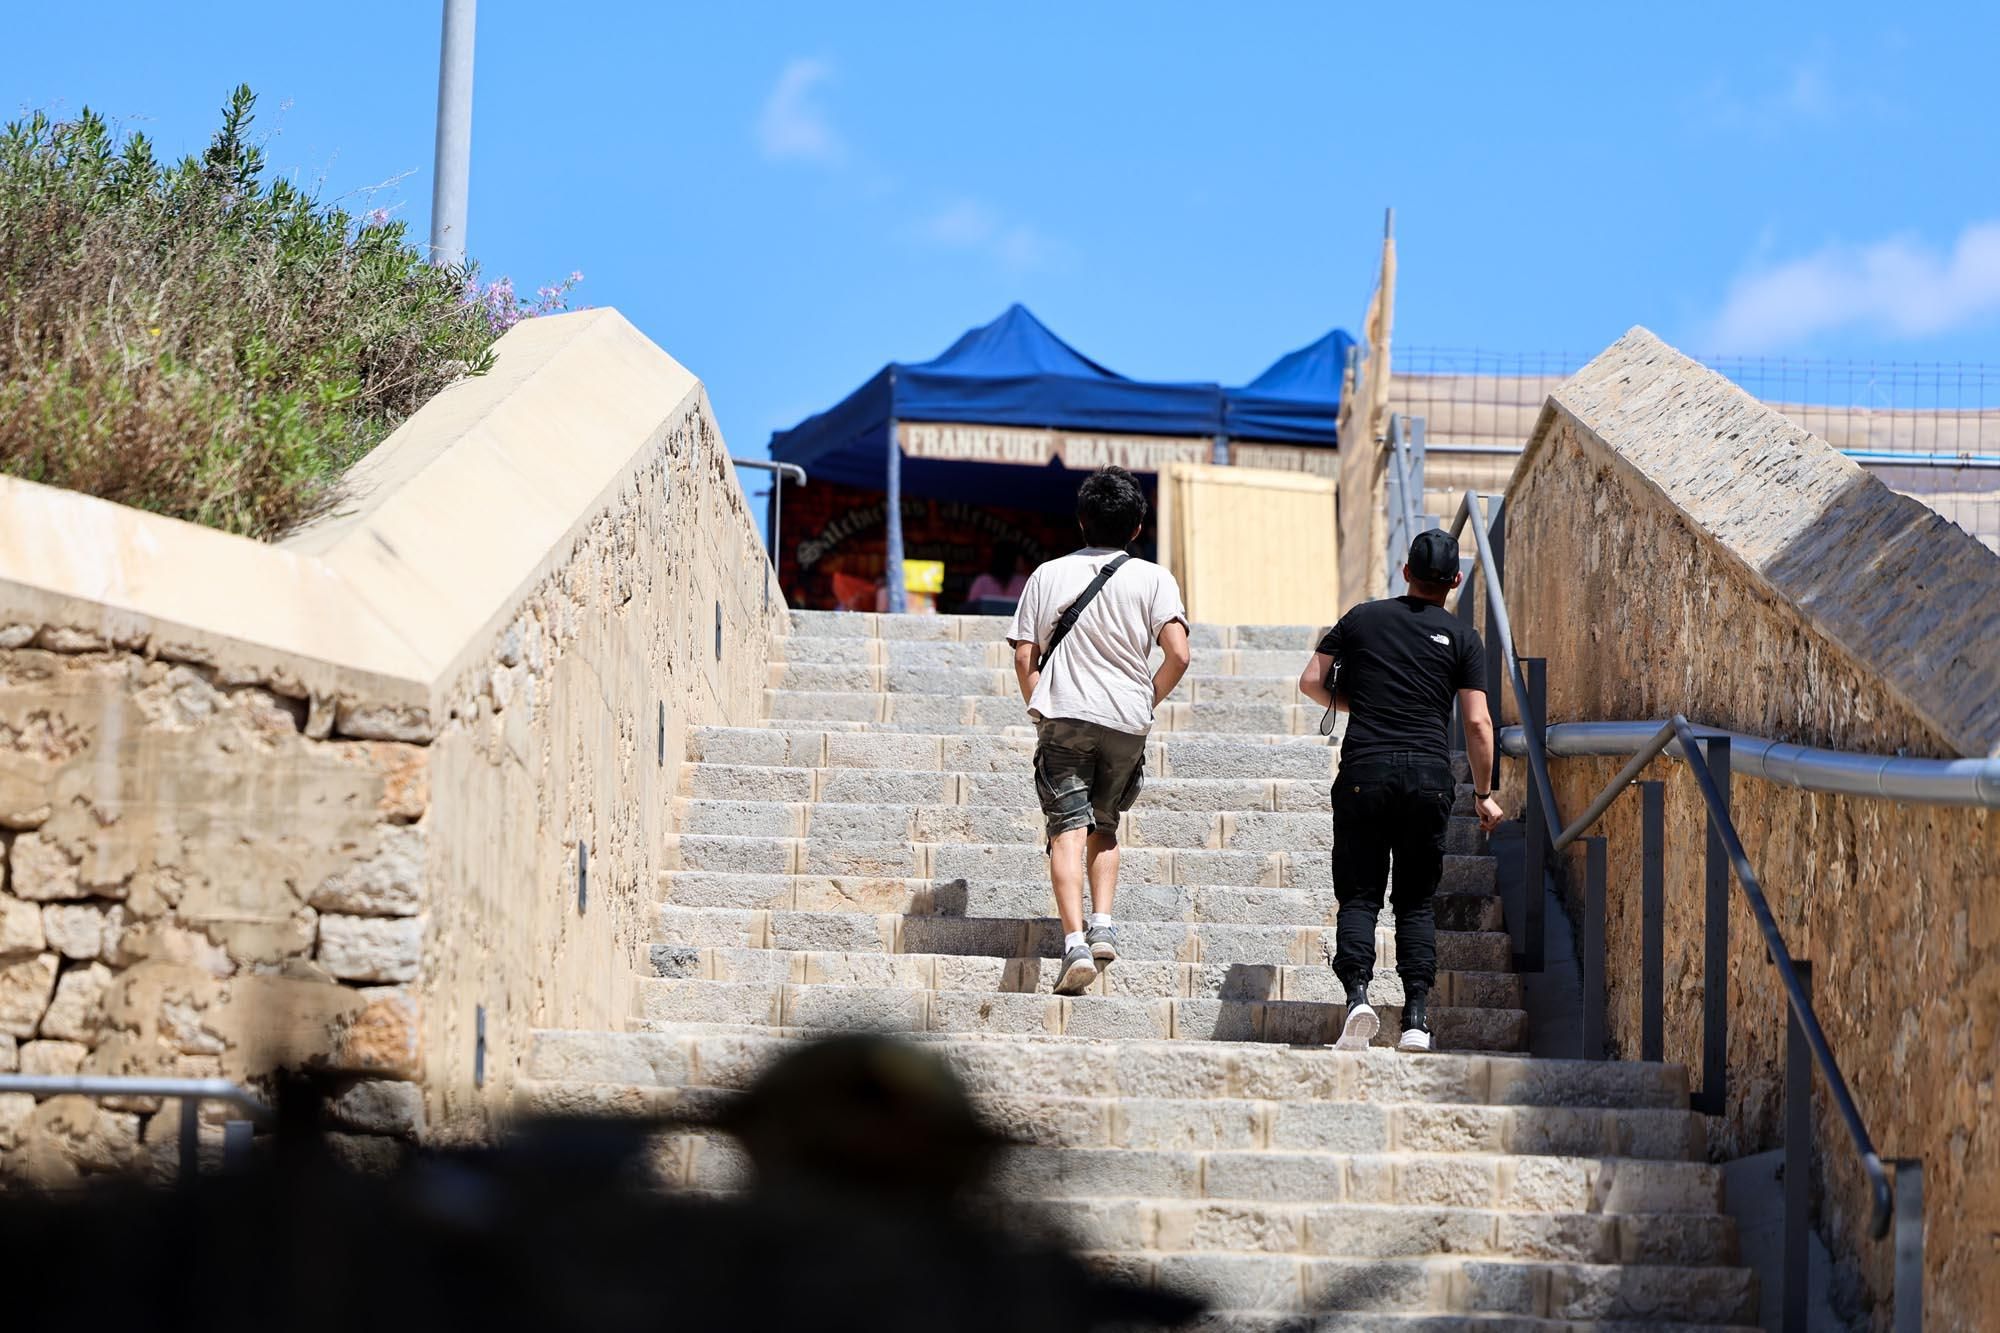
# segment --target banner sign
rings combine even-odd
[[[1338,479],[1339,457],[1335,449],[1266,444],[1239,443],[1232,441],[1229,446],[1229,460],[1232,466],[1304,473]]]
[[[1082,433],[1055,430],[954,423],[898,422],[898,441],[905,455],[914,459],[1000,463],[1040,466],[1059,459],[1066,468],[1086,472],[1114,464],[1136,472],[1158,472],[1172,462],[1212,463],[1213,440],[1204,438]]]

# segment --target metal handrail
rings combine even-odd
[[[1534,718],[1528,689],[1515,651],[1504,593],[1483,517],[1478,512],[1475,492],[1467,490],[1449,530],[1455,541],[1470,521],[1478,553],[1478,569],[1486,582],[1488,603],[1496,636],[1500,639],[1504,665],[1517,707],[1524,721],[1540,722]],[[1545,755],[1538,746],[1531,743],[1525,749],[1531,780],[1535,785],[1542,813],[1552,839],[1562,832],[1555,822],[1556,807]],[[1461,592],[1461,598],[1469,593],[1469,587]]]
[[[1725,737],[1732,742],[1734,767],[1754,777],[1808,791],[1936,804],[2000,809],[2000,758],[1927,759],[1876,755],[1805,746],[1721,729],[1699,728],[1699,735]],[[1543,752],[1558,757],[1627,755],[1666,725],[1661,721],[1562,722],[1543,729]],[[1501,730],[1499,744],[1504,753],[1520,757],[1527,745],[1521,728],[1509,727]],[[1668,743],[1664,752],[1678,758],[1676,741]]]
[[[1401,427],[1402,416],[1391,416],[1387,445],[1394,469],[1399,513],[1397,517],[1399,524],[1397,531],[1391,535],[1388,576],[1391,594],[1400,591],[1402,583],[1393,553],[1399,545],[1406,547],[1417,535],[1418,510],[1412,493],[1413,483],[1409,465],[1408,446]]]
[[[1592,802],[1586,815],[1569,828],[1558,828],[1542,739],[1516,655],[1502,586],[1473,491],[1466,491],[1451,530],[1454,537],[1471,521],[1489,604],[1518,708],[1526,724],[1522,729],[1523,748],[1554,849],[1568,845],[1588,829],[1640,770],[1673,742],[1680,744],[1680,756],[1694,775],[1715,828],[1721,838],[1787,993],[1788,1001],[1853,1140],[1874,1196],[1869,1233],[1878,1239],[1886,1235],[1893,1209],[1887,1176],[1801,982],[1723,798],[1701,752],[1700,740],[1684,716],[1676,713]],[[1529,885],[1529,893],[1540,891],[1540,885]]]
[[[169,1097],[180,1100],[179,1153],[183,1178],[191,1179],[198,1169],[199,1133],[199,1109],[203,1102],[215,1101],[234,1106],[248,1117],[247,1121],[234,1121],[225,1126],[224,1169],[233,1169],[247,1160],[253,1124],[271,1125],[276,1113],[252,1091],[227,1079],[136,1076],[60,1075],[0,1075],[0,1094],[23,1093],[39,1098],[74,1095],[96,1098],[119,1096]]]

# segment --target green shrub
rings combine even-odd
[[[240,86],[230,98],[221,127],[202,156],[162,165],[141,133],[117,142],[103,118],[87,110],[70,122],[35,113],[0,134],[0,471],[257,538],[271,539],[326,508],[339,475],[441,387],[490,366],[497,325],[470,271],[431,267],[405,239],[405,227],[379,213],[358,220],[281,179],[263,180],[263,154],[249,136],[255,95]]]

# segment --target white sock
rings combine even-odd
[[[1064,947],[1065,952],[1074,949],[1087,947],[1085,931],[1079,931],[1065,934]]]
[[[1114,923],[1112,915],[1108,913],[1097,913],[1093,912],[1087,918],[1087,926],[1091,928],[1111,927]]]

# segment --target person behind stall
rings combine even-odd
[[[1016,543],[1003,541],[995,543],[988,569],[974,580],[967,594],[967,603],[1006,603],[1009,611],[1017,604],[1027,583],[1030,571],[1025,554]],[[999,607],[982,607],[988,614],[1000,611]]]

